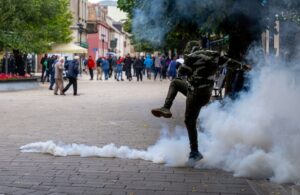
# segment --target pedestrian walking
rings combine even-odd
[[[162,65],[161,74],[163,79],[166,79],[167,71],[167,64],[166,57],[163,55],[162,54],[161,61],[161,67]]]
[[[55,66],[57,62],[58,62],[57,57],[58,56],[55,55],[51,56],[51,57],[49,61],[49,67],[50,79],[50,83],[49,90],[53,90],[53,87],[56,81],[55,80]]]
[[[58,88],[60,92],[60,95],[65,95],[63,89],[64,91],[63,81],[63,77],[64,63],[65,61],[63,57],[61,57],[57,63],[55,65],[55,85],[54,94],[57,95],[58,95]]]
[[[108,80],[109,76],[109,64],[108,60],[104,57],[103,56],[102,63],[102,69],[104,73],[105,79],[106,80]]]
[[[112,55],[109,55],[108,59],[109,65],[109,78],[113,75],[116,80],[117,80],[117,73],[116,69],[117,65],[117,60],[116,56]]]
[[[102,80],[102,61],[101,57],[99,57],[96,62],[97,68],[97,80]]]
[[[144,67],[143,62],[140,56],[138,56],[134,62],[134,64],[137,80],[138,82],[143,80],[143,77],[142,72]]]
[[[152,60],[150,55],[147,55],[145,60],[144,63],[146,71],[147,77],[150,81],[151,79],[151,73],[153,64],[153,60]]]
[[[124,62],[125,67],[126,69],[125,68],[127,80],[130,81],[132,80],[132,75],[131,71],[132,67],[132,63],[133,63],[131,58],[130,55],[131,54],[128,54],[125,59]]]
[[[44,63],[44,71],[45,69],[43,79],[42,81],[43,85],[45,81],[48,82],[50,81],[50,75],[49,68],[50,60],[49,55],[44,61],[43,65]]]
[[[120,57],[119,58],[117,62],[117,81],[124,81],[122,77],[123,65],[124,58]]]
[[[162,80],[162,76],[161,71],[162,67],[161,63],[160,54],[158,54],[155,56],[154,65],[154,69],[155,67],[154,72],[154,81],[156,80],[157,76],[158,75],[159,75],[161,82]]]
[[[40,63],[42,67],[42,69],[41,82],[44,83],[44,79],[47,66],[47,64],[48,54],[45,54],[41,60]]]
[[[170,80],[172,80],[176,78],[177,76],[177,68],[176,70],[177,63],[176,61],[177,57],[175,56],[173,56],[173,58],[169,65],[168,70],[168,76]]]
[[[73,94],[74,96],[78,95],[77,92],[77,77],[79,73],[79,61],[80,57],[75,55],[74,60],[67,64],[67,68],[66,66],[67,72],[67,78],[69,79],[69,83],[68,84],[63,90],[64,93],[68,90],[71,85],[73,85]]]
[[[114,76],[115,80],[117,80],[117,60],[118,60],[116,56],[113,56],[112,60],[112,64]]]
[[[94,72],[95,65],[95,61],[93,60],[91,56],[89,56],[87,63],[88,68],[89,70],[90,76],[90,80],[93,80]]]

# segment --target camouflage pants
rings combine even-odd
[[[208,89],[200,89],[196,88],[196,89],[192,91],[188,90],[188,86],[185,80],[176,79],[171,82],[169,89],[168,94],[165,101],[164,107],[170,109],[177,94],[179,92],[186,96],[187,97],[186,102],[185,118],[185,122],[188,133],[190,143],[191,151],[198,151],[197,130],[196,125],[198,116],[202,107],[208,103],[210,99],[211,93],[212,92]]]

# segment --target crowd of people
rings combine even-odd
[[[124,57],[117,57],[114,55],[109,55],[105,57],[99,57],[96,61],[90,56],[86,59],[83,60],[83,72],[90,75],[90,80],[94,80],[94,76],[96,76],[96,80],[105,80],[114,79],[117,81],[132,81],[135,76],[137,82],[142,82],[145,76],[149,80],[153,79],[154,81],[159,80],[168,79],[171,81],[181,76],[179,70],[182,65],[184,65],[184,59],[178,56],[167,57],[158,53],[154,55],[151,55],[132,57],[129,54]],[[70,86],[73,85],[74,91],[74,95],[77,95],[77,77],[80,72],[80,57],[75,55],[74,60],[68,60],[65,58],[60,58],[54,54],[50,58],[46,53],[41,60],[42,69],[41,82],[43,83],[46,81],[50,82],[49,90],[54,90],[54,94],[57,95],[58,89],[60,89],[60,94],[63,96]],[[220,65],[219,70],[214,77],[220,91],[225,87],[225,94],[232,98],[235,98],[237,93],[244,88],[243,73],[250,69],[246,67],[240,68],[240,63],[236,63],[232,60],[226,63],[226,67]],[[69,79],[69,84],[63,89],[63,79]],[[219,85],[218,77],[223,79]],[[96,75],[93,74],[96,70]],[[61,63],[61,65],[56,65]]]
[[[8,54],[7,57],[5,54],[1,60],[0,65],[0,73],[5,73],[17,75],[21,76],[25,76],[25,74],[26,74],[30,75],[32,71],[34,64],[35,66],[34,58],[32,58],[32,55],[24,54],[16,50],[12,51],[14,52]]]
[[[174,80],[177,76],[177,70],[182,62],[174,55],[172,59],[158,53],[158,54],[151,56],[150,54],[146,55],[146,59],[144,56],[131,57],[129,54],[124,57],[117,57],[113,55],[109,55],[105,57],[99,57],[96,61],[90,56],[86,59],[83,60],[83,72],[90,75],[90,80],[94,80],[95,75],[97,80],[109,80],[111,77],[117,81],[132,81],[135,76],[137,82],[142,82],[144,77],[150,80],[160,80],[167,79]],[[45,82],[49,82],[49,90],[54,90],[54,94],[57,95],[59,90],[60,95],[64,95],[71,85],[73,85],[73,95],[77,95],[77,77],[80,72],[80,57],[75,55],[74,60],[69,60],[65,57],[60,57],[56,55],[49,56],[45,54],[40,61],[42,68],[41,82],[44,84]],[[65,88],[63,82],[68,78],[69,83]],[[94,73],[96,70],[96,75]]]
[[[124,81],[123,72],[125,76],[128,81],[132,81],[133,77],[136,77],[137,81],[143,81],[143,77],[146,76],[150,81],[152,78],[155,80],[159,79],[161,81],[164,79],[169,79],[171,80],[175,78],[177,74],[177,69],[181,63],[177,61],[179,57],[175,56],[173,58],[167,57],[164,55],[158,54],[151,56],[150,54],[146,55],[146,59],[144,56],[140,56],[132,57],[128,54],[127,56],[123,57],[117,57],[113,55],[110,55],[106,57],[99,57],[95,62],[90,55],[89,58],[84,61],[84,72],[89,73],[90,75],[90,80],[94,80],[94,70],[97,70],[96,80],[107,80],[112,77],[117,81]]]
[[[60,93],[60,95],[65,95],[65,92],[71,87],[69,86],[73,86],[73,94],[74,96],[78,95],[77,90],[77,77],[79,73],[79,61],[80,57],[79,56],[75,56],[73,60],[68,60],[67,61],[65,57],[60,57],[56,55],[52,55],[50,58],[46,53],[43,58],[42,58],[40,62],[42,66],[42,70],[41,81],[43,83],[46,81],[50,82],[49,90],[54,90],[54,95],[58,95],[58,89]],[[70,80],[66,87],[64,87],[64,80],[66,79]],[[56,87],[53,89],[54,85]]]

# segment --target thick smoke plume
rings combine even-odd
[[[132,24],[132,29],[133,33],[137,39],[144,40],[148,41],[154,45],[161,45],[163,41],[165,36],[174,26],[179,20],[192,20],[200,25],[204,21],[199,18],[195,21],[195,16],[200,9],[203,10],[214,5],[216,6],[214,11],[210,10],[214,12],[223,5],[222,1],[212,0],[208,1],[188,0],[190,1],[180,0],[173,1],[167,0],[154,0],[150,1],[146,0],[140,0],[138,8],[134,9]]]
[[[250,92],[242,94],[239,100],[234,102],[227,100],[225,105],[218,102],[213,103],[202,109],[200,117],[201,125],[205,132],[201,132],[199,138],[199,148],[205,157],[199,164],[199,168],[220,168],[225,170],[234,172],[234,176],[240,176],[256,178],[269,178],[274,181],[281,183],[287,182],[300,183],[300,157],[299,153],[300,143],[300,124],[299,120],[300,112],[300,86],[299,67],[291,64],[289,69],[286,69],[282,62],[270,61],[270,64],[252,72],[252,87]],[[187,160],[189,151],[187,134],[185,129],[177,129],[176,134],[172,136],[165,132],[156,143],[145,150],[137,150],[124,146],[118,147],[114,144],[109,144],[102,147],[89,146],[77,144],[66,145],[61,143],[56,143],[52,141],[32,143],[21,147],[21,151],[26,152],[36,152],[47,153],[58,156],[78,155],[82,157],[96,156],[99,157],[114,157],[132,159],[141,159],[158,163],[164,163],[168,166],[172,166],[179,167],[184,166]]]
[[[161,46],[164,42],[166,34],[173,30],[177,24],[182,24],[189,23],[198,25],[199,28],[210,28],[214,25],[218,25],[227,17],[238,12],[246,14],[249,18],[255,18],[259,26],[261,20],[256,18],[260,17],[260,13],[257,7],[263,7],[259,0],[252,1],[244,0],[231,2],[233,1],[207,0],[175,0],[177,1],[169,0],[139,0],[137,4],[137,8],[133,10],[132,31],[136,39],[141,40],[145,40],[156,46]],[[197,31],[197,29],[192,29],[193,31]],[[255,14],[252,10],[256,10]]]
[[[242,94],[236,101],[226,100],[222,103],[215,102],[202,109],[200,115],[200,123],[203,130],[199,136],[199,148],[205,158],[199,163],[199,167],[218,168],[233,172],[235,176],[242,176],[256,178],[267,178],[280,183],[287,182],[300,183],[300,122],[299,118],[300,114],[300,63],[299,56],[300,51],[299,40],[291,39],[295,47],[291,50],[287,48],[287,53],[293,53],[294,59],[288,54],[288,61],[273,57],[266,59],[252,52],[261,50],[255,47],[249,52],[248,59],[253,62],[253,69],[248,76],[252,85],[249,91]],[[99,147],[74,144],[68,145],[56,143],[52,141],[32,143],[21,147],[22,152],[36,152],[49,153],[56,156],[79,155],[83,157],[93,156],[104,157],[112,157],[147,160],[156,163],[164,163],[170,166],[183,166],[187,160],[189,151],[187,134],[185,129],[180,129],[175,136],[165,134],[153,145],[144,150],[137,150],[124,146],[118,147],[114,144]],[[171,24],[163,23],[164,13],[169,5],[165,3],[169,1],[153,0],[153,6],[147,11],[136,10],[140,18],[133,20],[136,30],[140,24],[148,24],[150,28],[146,31],[140,27],[142,38],[159,42],[170,28]],[[208,6],[215,5],[215,1],[175,1],[176,6],[182,2],[180,16],[186,12],[193,3],[208,3]],[[286,25],[285,33],[281,33],[281,37],[290,37],[295,35]],[[281,40],[283,46],[285,38]]]
[[[233,171],[236,176],[244,176],[258,178],[270,178],[277,182],[294,182],[296,183],[300,181],[300,157],[299,153],[300,143],[300,124],[299,120],[300,112],[300,85],[299,70],[296,65],[288,70],[280,65],[283,63],[274,64],[275,62],[267,66],[265,66],[257,72],[253,73],[252,88],[250,92],[242,95],[239,101],[233,102],[228,102],[224,106],[217,102],[210,105],[202,110],[200,119],[202,126],[205,130],[199,137],[200,149],[206,157],[200,165],[205,167],[216,168],[221,168],[228,171]],[[113,157],[133,159],[141,159],[151,161],[155,163],[165,163],[170,166],[184,166],[189,151],[187,135],[179,131],[178,135],[171,137],[167,135],[162,136],[158,142],[145,150],[140,150],[132,149],[126,146],[117,147],[113,143],[102,147],[87,146],[76,144],[67,145],[61,144],[57,144],[51,141],[47,142],[40,142],[26,145],[21,147],[21,150],[27,152],[39,152],[52,154],[56,156],[79,155],[83,157],[93,156],[104,157]]]
[[[300,112],[300,84],[298,64],[291,65],[290,69],[286,69],[287,63],[273,61],[269,66],[265,66],[257,72],[252,72],[252,87],[251,92],[242,95],[238,101],[234,102],[229,102],[224,106],[218,103],[211,104],[201,112],[201,120],[205,133],[202,134],[200,143],[206,157],[206,166],[211,167],[218,167],[229,171],[233,171],[236,176],[244,176],[258,178],[270,178],[274,181],[279,182],[300,182],[300,157],[299,153],[300,143],[300,124],[299,120]]]

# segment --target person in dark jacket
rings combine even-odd
[[[125,69],[127,78],[127,80],[131,81],[132,79],[132,75],[131,71],[132,67],[132,60],[129,54],[128,54],[125,59],[124,62]]]
[[[165,79],[166,79],[167,73],[167,65],[166,58],[163,54],[161,58],[162,72],[161,70],[162,74],[162,78]]]
[[[251,66],[238,61],[227,58],[228,60],[226,68],[225,87],[225,95],[233,100],[237,98],[239,96],[239,92],[243,91],[247,91],[247,82],[245,81],[246,73],[251,70]]]
[[[46,62],[44,62],[48,59],[48,55],[46,53],[41,60],[40,62],[42,67],[41,83],[42,82],[44,81],[44,79],[46,68]]]
[[[114,56],[113,55],[112,60],[111,64],[112,62],[112,67],[114,75],[115,80],[117,80],[117,62],[118,60],[116,56]]]
[[[13,50],[14,55],[15,59],[15,63],[17,70],[18,75],[21,76],[25,76],[25,61],[22,54],[17,50]]]
[[[68,84],[63,90],[64,93],[68,90],[71,85],[73,85],[73,94],[74,96],[78,95],[77,92],[77,78],[79,71],[79,61],[80,57],[79,56],[75,56],[73,61],[67,64],[67,68],[66,66],[67,72],[67,78],[69,79],[69,83]]]
[[[8,60],[8,73],[10,73],[15,74],[16,72],[15,59],[13,55],[10,55],[9,59]]]
[[[98,79],[102,80],[102,59],[103,58],[99,57],[96,62],[97,68],[97,80],[100,80]]]
[[[203,157],[198,148],[197,131],[196,124],[199,113],[202,107],[208,103],[210,99],[214,83],[214,76],[217,70],[219,58],[220,57],[219,53],[214,51],[206,50],[201,49],[201,45],[198,41],[188,42],[185,52],[185,65],[181,66],[179,70],[179,74],[188,78],[185,80],[178,78],[173,80],[170,85],[167,97],[166,97],[164,106],[156,109],[152,109],[152,114],[157,117],[162,117],[169,118],[173,115],[171,114],[170,109],[176,96],[179,91],[187,97],[186,102],[185,118],[185,122],[188,133],[190,144],[190,149],[189,160],[187,165],[192,166],[194,165],[196,161],[201,160]]]
[[[143,76],[142,73],[144,66],[143,62],[140,56],[138,56],[134,62],[134,64],[137,80],[138,82],[143,80]]]
[[[55,65],[58,61],[57,60],[58,57],[54,55],[50,58],[49,63],[49,67],[50,79],[50,83],[49,90],[53,90],[53,87],[55,83]]]

